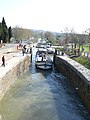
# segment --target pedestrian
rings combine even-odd
[[[84,52],[84,48],[82,48],[82,52]]]
[[[18,44],[17,46],[17,51],[18,49]]]
[[[22,52],[22,53],[24,57],[25,50],[23,47]]]
[[[79,57],[80,55],[80,51],[79,47],[77,51],[78,55]]]
[[[30,47],[30,54],[32,54],[32,47]]]
[[[55,55],[57,55],[57,49],[55,49]]]
[[[64,53],[63,50],[61,54],[63,57]]]
[[[5,66],[5,58],[3,54],[2,61],[2,66],[6,67]]]
[[[23,46],[24,52],[26,52],[26,45]]]
[[[74,53],[76,56],[76,49],[74,49]]]

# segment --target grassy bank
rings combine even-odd
[[[74,58],[71,58],[81,64],[87,68],[90,69],[90,63],[89,59],[88,61],[86,57],[82,56]]]

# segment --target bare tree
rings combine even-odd
[[[28,40],[35,35],[33,33],[30,29],[25,29],[21,27],[17,26],[16,27],[12,29],[12,33],[14,38],[17,40],[22,40],[20,39],[24,40],[22,39],[26,40],[25,39],[27,40],[28,38]]]
[[[64,48],[67,49],[69,43],[74,43],[71,41],[73,41],[72,37],[73,39],[73,32],[74,34],[73,30],[74,31],[73,27],[72,29],[69,29],[67,26],[64,30],[65,34],[64,32]]]
[[[16,27],[12,29],[13,37],[17,40],[18,40],[22,38],[22,28],[18,26],[16,26]]]
[[[49,43],[56,44],[56,39],[55,35],[51,32],[48,32],[48,31],[44,33],[44,38],[46,38],[47,39]]]

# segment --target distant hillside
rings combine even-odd
[[[42,30],[30,29],[34,32],[40,33],[44,32],[42,33],[49,32],[50,32],[54,34],[55,36],[58,35],[58,36],[62,34],[62,33],[49,31]]]

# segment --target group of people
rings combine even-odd
[[[40,61],[46,61],[47,57],[47,53],[45,52],[41,52],[37,51],[36,55],[38,62],[40,58]]]
[[[28,51],[31,55],[32,53],[32,48],[31,47],[29,48],[27,48],[25,44],[22,49],[23,57],[24,55],[24,53],[28,53]]]

